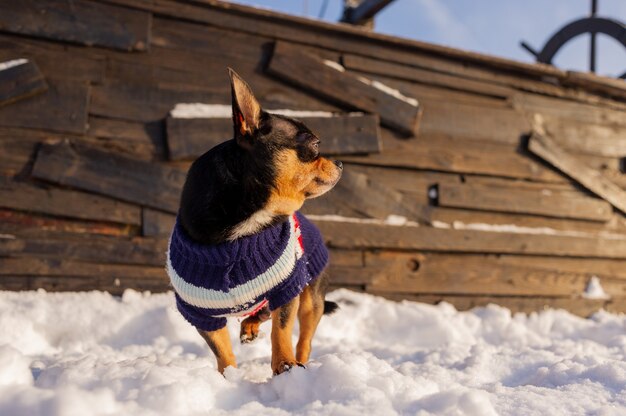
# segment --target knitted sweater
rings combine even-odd
[[[226,326],[226,316],[241,316],[251,314],[266,304],[273,310],[287,303],[301,293],[304,287],[321,273],[328,261],[328,253],[318,229],[301,214],[297,212],[286,221],[256,234],[216,245],[202,245],[191,240],[177,220],[171,236],[167,256],[167,271],[176,296],[177,307],[185,319],[197,328],[206,331],[213,331]]]

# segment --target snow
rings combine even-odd
[[[266,331],[254,344],[233,344],[240,368],[228,368],[224,378],[216,371],[213,356],[198,334],[176,313],[172,294],[141,293],[128,290],[120,299],[101,292],[78,293],[0,292],[0,415],[291,415],[537,415],[626,415],[626,316],[600,311],[590,319],[581,319],[561,310],[547,310],[530,315],[512,314],[507,309],[493,305],[462,313],[445,303],[435,306],[410,302],[396,303],[369,295],[339,290],[328,295],[341,306],[335,314],[323,318],[315,339],[312,360],[305,369],[298,368],[277,377],[271,377],[269,336]],[[228,322],[234,342],[238,335],[238,320]],[[261,330],[270,330],[267,322]]]
[[[592,276],[589,281],[585,290],[582,296],[588,299],[609,299],[610,297],[604,290],[601,284],[600,279],[596,276]]]
[[[2,62],[0,62],[0,71],[1,71],[17,66],[24,64],[28,62],[28,61],[29,60],[21,58],[23,59],[18,59]]]
[[[350,223],[370,224],[413,227],[420,226],[417,222],[408,220],[406,217],[394,214],[390,215],[385,219],[365,218],[346,217],[338,215],[320,215],[308,214],[307,218],[317,221],[345,222]]]
[[[178,103],[170,112],[170,116],[174,118],[230,118],[232,115],[232,109],[231,105],[221,104],[187,103]],[[295,118],[317,117],[330,118],[341,114],[325,111],[298,110],[286,109],[271,109],[267,112]],[[364,113],[358,112],[350,112],[348,116],[360,116]]]

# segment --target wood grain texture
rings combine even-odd
[[[178,203],[185,177],[184,171],[166,166],[130,158],[76,142],[65,141],[55,144],[43,144],[37,154],[32,173],[32,177],[63,185],[70,186],[92,192],[174,213],[178,211]]]
[[[277,42],[274,47],[273,55],[265,71],[271,74],[310,91],[315,94],[344,106],[348,109],[353,109],[379,114],[382,124],[397,130],[401,133],[410,136],[416,132],[421,114],[420,105],[413,105],[390,94],[363,82],[353,75],[338,70],[327,65],[319,58],[300,52],[298,48],[283,42]]]
[[[129,51],[134,50],[143,51],[149,49],[151,14],[146,12],[92,1],[76,0],[21,0],[17,2],[9,0],[0,0],[0,29],[9,32],[83,44],[102,46]]]
[[[22,64],[0,71],[0,107],[7,104],[42,93],[48,88],[42,73],[34,62],[29,60]]]
[[[534,132],[529,141],[529,150],[536,155],[540,157],[548,162],[568,176],[575,180],[587,189],[605,200],[625,214],[626,212],[626,191],[596,170],[590,168],[585,165],[575,157],[568,153],[563,149],[551,138],[538,132]]]
[[[323,154],[330,155],[363,154],[380,152],[382,148],[377,115],[339,115],[331,117],[297,117],[321,139],[320,149]],[[199,156],[214,146],[233,137],[232,119],[228,118],[196,118],[192,119],[168,117],[166,121],[169,160],[188,160]]]
[[[175,215],[144,207],[142,210],[142,235],[148,237],[169,237],[173,229],[176,219]]]
[[[89,86],[83,83],[54,80],[48,80],[48,91],[27,100],[23,100],[1,108],[0,114],[0,126],[29,128],[30,129],[40,129],[66,133],[83,134],[87,126],[87,111],[89,99]]]
[[[96,195],[64,189],[37,186],[24,182],[9,181],[0,179],[0,207],[30,212],[34,212],[70,218],[104,221],[135,225],[141,225],[141,210],[139,206],[133,205]]]
[[[315,219],[315,223],[320,228],[325,239],[331,247],[350,249],[384,249],[415,250],[480,253],[541,255],[595,258],[612,258],[621,259],[626,258],[626,240],[617,239],[541,234],[531,234],[511,232],[499,232],[458,229],[446,229],[427,227],[410,227],[323,220]]]
[[[464,184],[438,184],[438,191],[437,202],[439,206],[448,207],[490,211],[540,215],[559,218],[570,218],[606,222],[612,217],[612,207],[604,200],[584,195],[580,192],[549,190],[517,189],[513,188],[504,190],[496,188]]]

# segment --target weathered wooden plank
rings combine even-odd
[[[469,79],[434,71],[386,61],[374,59],[362,56],[350,54],[344,54],[342,57],[342,63],[348,69],[352,69],[367,73],[378,74],[420,83],[434,85],[449,89],[471,92],[477,94],[505,98],[513,94],[513,89],[490,82]]]
[[[516,230],[522,232],[540,234],[550,234],[570,236],[578,236],[610,238],[626,235],[626,228],[617,221],[617,217],[613,216],[610,221],[605,223],[601,222],[563,219],[519,214],[479,211],[431,206],[426,206],[422,211],[422,221],[437,228],[466,229],[480,230],[489,228],[498,231]]]
[[[41,129],[69,133],[84,134],[87,124],[87,109],[89,97],[89,85],[79,83],[55,80],[48,80],[48,90],[44,93],[28,99],[3,107],[0,111],[0,126],[21,127],[33,129]]]
[[[385,293],[373,292],[373,293],[394,301],[407,300],[432,304],[437,304],[443,302],[451,304],[458,310],[463,311],[470,310],[477,307],[484,307],[490,304],[498,305],[510,309],[512,313],[525,313],[540,312],[549,308],[560,309],[566,310],[574,314],[585,318],[602,309],[606,309],[611,303],[611,301],[595,299],[553,297],[481,296],[459,296],[439,295],[417,294],[407,294]]]
[[[10,210],[0,209],[0,234],[17,237],[30,238],[47,238],[53,236],[65,237],[76,234],[85,235],[101,235],[128,238],[139,234],[138,227],[124,224],[107,222],[99,222],[51,217],[43,215]]]
[[[504,177],[527,179],[546,182],[561,182],[565,180],[561,175],[533,160],[519,153],[511,146],[471,140],[456,140],[440,136],[420,135],[417,140],[408,142],[394,138],[389,132],[383,129],[383,152],[379,154],[371,154],[367,156],[344,156],[342,160],[369,165],[424,169],[447,172],[489,175]]]
[[[43,289],[49,292],[57,292],[68,291],[72,292],[94,290],[106,291],[113,295],[121,296],[126,289],[132,289],[138,291],[148,291],[156,293],[172,290],[166,279],[156,279],[150,278],[134,279],[130,278],[84,277],[37,276],[29,276],[30,290]]]
[[[543,235],[509,232],[500,232],[468,230],[441,229],[429,227],[399,226],[324,220],[313,218],[320,229],[325,239],[331,247],[350,249],[388,249],[440,251],[478,253],[542,255],[599,258],[626,258],[626,240],[616,239],[553,235]]]
[[[437,185],[437,204],[444,207],[465,208],[476,210],[480,210],[540,215],[559,218],[569,218],[607,222],[612,216],[612,207],[606,201],[579,193],[525,189],[518,189],[512,188],[506,190],[495,188],[465,184],[444,184]]]
[[[133,121],[152,122],[164,119],[177,103],[186,102],[226,102],[231,98],[225,93],[215,93],[204,91],[195,91],[165,88],[161,88],[157,86],[133,85],[126,83],[112,82],[107,83],[93,87],[89,112],[94,115],[111,118],[116,118]]]
[[[328,155],[360,154],[380,152],[382,147],[377,115],[339,115],[331,117],[297,117],[321,138],[321,152]],[[168,117],[167,122],[167,136],[169,156],[170,160],[181,160],[194,158],[202,154],[214,146],[232,137],[233,131],[231,118],[176,118]]]
[[[146,160],[161,159],[165,159],[165,128],[162,121],[150,122],[146,123],[90,116],[88,129],[86,134],[100,139],[104,139],[114,147],[119,146],[124,148],[128,152],[135,156]]]
[[[95,45],[130,51],[135,50],[148,50],[150,39],[151,13],[91,1],[75,0],[23,0],[16,2],[9,0],[0,0],[0,29],[4,31],[88,45]]]
[[[365,258],[366,269],[372,280],[367,284],[367,289],[378,292],[446,294],[457,295],[540,296],[582,296],[592,275],[579,272],[563,271],[520,264],[516,265],[503,263],[496,256],[468,255],[456,255],[427,253],[367,252]],[[609,296],[623,296],[626,292],[626,280],[601,276],[602,285]]]
[[[595,194],[609,202],[612,205],[624,213],[626,213],[626,191],[622,190],[619,186],[604,176],[599,172],[588,167],[562,149],[555,141],[546,135],[541,134],[535,131],[531,136],[528,147],[531,152],[545,160]]]
[[[174,215],[144,207],[142,210],[142,235],[156,237],[154,236],[168,237],[171,233],[175,223],[176,218]]]
[[[135,238],[131,240],[98,236],[72,237],[63,237],[35,238],[25,238],[19,237],[10,239],[0,238],[0,256],[5,257],[28,258],[32,257],[53,258],[62,258],[66,260],[116,264],[131,264],[161,266],[165,265],[165,255],[167,248],[167,239]]]
[[[105,65],[105,58],[92,50],[81,47],[41,40],[34,40],[20,36],[0,34],[0,61],[11,59],[17,56],[34,61],[46,77],[77,82],[89,82],[100,83],[104,81]]]
[[[8,104],[18,100],[36,95],[47,90],[47,85],[44,78],[36,64],[32,61],[28,60],[13,60],[12,66],[8,67],[11,61],[5,62],[0,62],[0,106]]]
[[[595,91],[617,97],[626,98],[626,83],[624,80],[611,78],[603,76],[599,76],[593,73],[573,71],[567,71],[567,77],[563,80],[563,84],[583,87],[589,90]]]
[[[382,123],[406,135],[412,135],[416,132],[421,113],[417,100],[401,96],[399,92],[391,93],[380,88],[365,78],[360,78],[325,64],[321,59],[300,52],[296,47],[283,42],[277,42],[274,47],[273,55],[266,69],[271,74],[302,87],[322,97],[350,108],[379,114]]]
[[[141,225],[141,207],[125,203],[96,195],[62,189],[36,186],[31,183],[0,180],[0,207],[65,217],[101,221],[105,221],[136,225]]]
[[[178,203],[185,176],[184,171],[166,166],[130,158],[75,142],[64,141],[56,144],[43,144],[37,154],[32,174],[36,178],[93,192],[135,203],[175,213],[178,209]]]

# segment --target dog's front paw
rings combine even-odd
[[[302,363],[295,361],[281,361],[277,364],[272,366],[273,368],[273,373],[274,375],[278,375],[288,371],[291,370],[292,367],[297,366],[304,368],[306,368]]]
[[[260,324],[257,320],[247,318],[241,323],[240,336],[240,341],[242,344],[249,343],[253,341],[258,337]]]

